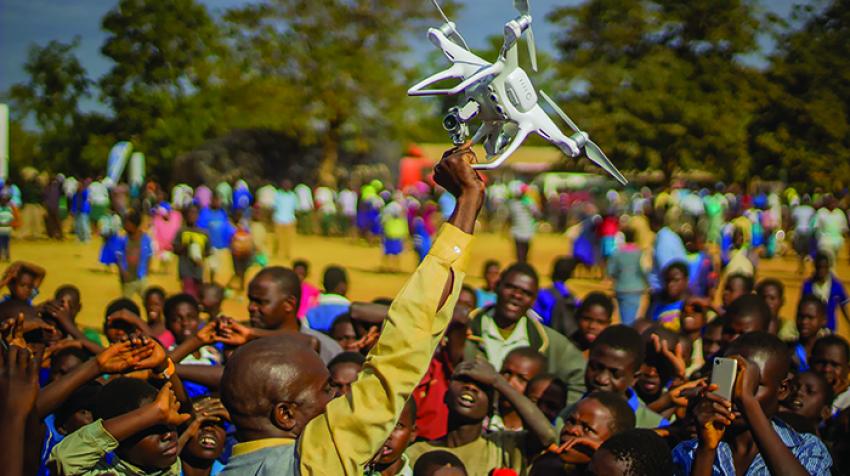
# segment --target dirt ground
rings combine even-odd
[[[13,240],[11,248],[13,260],[24,260],[38,263],[46,268],[47,275],[37,302],[51,297],[56,288],[67,283],[74,284],[82,291],[83,309],[78,319],[84,325],[99,328],[102,324],[107,303],[120,295],[119,279],[114,270],[107,270],[97,262],[101,242],[98,238],[87,244],[81,244],[71,239],[62,242]],[[322,271],[327,265],[338,264],[346,267],[349,273],[349,297],[355,300],[370,300],[377,297],[393,297],[417,263],[413,251],[406,251],[402,260],[402,273],[380,273],[381,255],[380,248],[346,238],[326,238],[314,236],[298,236],[294,245],[294,257],[307,259],[311,264],[309,280],[315,284],[320,283]],[[481,285],[481,268],[485,260],[493,258],[505,265],[513,261],[513,243],[505,236],[484,233],[476,236],[467,281],[472,287]],[[783,318],[792,319],[803,278],[796,273],[797,259],[789,256],[760,261],[759,278],[776,277],[786,284],[786,303],[782,310]],[[549,284],[548,276],[553,259],[567,252],[565,238],[561,235],[539,234],[532,243],[530,260],[542,275],[544,286]],[[612,291],[611,283],[597,278],[585,277],[569,281],[570,288],[580,296],[594,290]],[[148,285],[161,285],[169,292],[179,291],[175,262],[170,269],[165,272],[156,272],[148,279]],[[247,318],[245,294],[229,293],[223,309],[226,314],[236,318]],[[843,256],[836,271],[844,280],[845,286],[850,285],[850,262]],[[222,283],[230,277],[230,263],[216,280]],[[848,324],[839,316],[841,335],[848,336]],[[290,264],[281,259],[272,257],[271,264]],[[255,267],[249,271],[249,277],[259,269]]]

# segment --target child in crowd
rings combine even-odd
[[[696,371],[704,365],[705,361],[704,342],[702,333],[706,327],[706,315],[708,308],[704,299],[691,296],[686,300],[680,318],[680,334],[685,337],[690,344],[692,351],[690,358],[690,364],[686,370],[686,374],[689,378]],[[720,330],[719,329],[717,335],[718,343],[720,338]]]
[[[404,250],[404,241],[409,235],[408,224],[406,219],[403,215],[403,211],[401,206],[398,202],[392,201],[384,209],[382,219],[383,245],[383,262],[382,269],[389,272],[399,272],[401,269],[400,256]]]
[[[831,261],[828,255],[819,252],[814,259],[814,273],[812,277],[804,282],[802,290],[802,295],[815,295],[825,303],[827,307],[827,319],[826,326],[830,331],[835,332],[837,323],[836,318],[837,313],[840,312],[847,322],[850,323],[850,315],[847,310],[846,305],[848,301],[848,295],[841,281],[831,271]]]
[[[731,305],[732,302],[744,295],[751,294],[754,290],[754,281],[752,276],[738,273],[734,273],[729,275],[726,279],[722,294],[722,304],[724,309]]]
[[[723,331],[727,324],[728,319],[724,317],[718,317],[707,323],[703,328],[701,340],[704,360],[708,362],[710,358],[717,354],[721,349],[723,345]]]
[[[790,355],[786,345],[775,336],[762,331],[743,334],[728,346],[723,355],[737,360],[739,370],[732,401],[727,400],[706,388],[702,390],[694,409],[697,425],[698,438],[681,442],[673,451],[673,458],[677,468],[677,474],[749,474],[829,474],[832,458],[823,443],[815,435],[798,433],[775,416],[780,402],[788,397],[790,380],[788,375],[791,363]]]
[[[200,311],[207,315],[206,321],[209,323],[221,316],[221,307],[225,296],[225,292],[224,288],[216,283],[204,283],[201,287],[200,295],[201,297],[199,303],[200,307]]]
[[[521,347],[511,350],[504,359],[500,373],[514,389],[524,395],[529,382],[546,368],[547,361],[544,356],[532,347]],[[488,431],[508,430],[517,431],[524,429],[522,419],[508,399],[498,398],[497,411],[489,421]]]
[[[800,374],[797,379],[797,389],[794,399],[796,405],[792,412],[803,417],[811,424],[811,428],[816,430],[812,433],[819,434],[817,430],[829,420],[832,416],[832,409],[831,407],[834,396],[833,389],[823,375],[811,371],[807,371]]]
[[[18,225],[18,217],[17,210],[11,202],[11,195],[5,187],[0,193],[0,261],[8,263],[10,260],[10,244],[12,232]]]
[[[652,320],[674,332],[679,332],[679,318],[685,299],[689,296],[688,288],[689,270],[685,263],[677,261],[666,266],[662,272],[664,290],[652,297],[648,315]]]
[[[561,322],[567,319],[574,319],[576,300],[573,294],[567,287],[567,282],[572,276],[576,263],[573,258],[562,257],[555,260],[552,272],[552,287],[539,290],[533,309],[542,319],[543,324],[558,328],[554,323]]]
[[[360,348],[357,344],[358,338],[352,321],[350,315],[346,313],[341,315],[336,318],[331,326],[329,334],[340,346],[344,352],[359,352]]]
[[[32,305],[32,299],[38,295],[38,291],[46,273],[40,266],[30,263],[17,261],[13,263],[5,270],[0,286],[6,286],[10,292],[1,300],[4,302],[15,302],[30,306]]]
[[[567,384],[553,374],[543,372],[538,374],[528,382],[526,387],[525,396],[535,404],[553,425],[561,412],[564,409],[567,397]]]
[[[462,461],[452,453],[444,450],[436,450],[424,454],[419,458],[413,468],[413,476],[467,476],[468,474]]]
[[[175,338],[176,344],[169,348],[169,358],[176,364],[183,364],[215,366],[222,364],[222,357],[219,351],[212,345],[214,342],[215,324],[211,323],[200,329],[199,305],[193,296],[184,293],[171,296],[165,301],[164,310],[166,326]],[[187,381],[183,383],[189,398],[208,394],[209,390],[206,386]]]
[[[436,449],[444,449],[456,455],[467,467],[471,474],[485,476],[493,468],[509,468],[523,475],[527,470],[532,456],[557,441],[556,433],[546,418],[534,404],[513,388],[504,377],[500,376],[490,364],[482,359],[461,363],[456,369],[450,382],[446,398],[449,414],[447,435],[442,439],[415,443],[406,452],[414,466],[421,455]],[[485,420],[489,414],[495,391],[503,398],[508,399],[521,417],[529,432],[499,431],[486,433],[482,431]]]
[[[796,320],[797,331],[799,338],[793,345],[793,350],[792,359],[798,371],[803,372],[809,370],[809,360],[814,344],[825,328],[826,322],[826,306],[819,298],[813,295],[804,295],[801,299],[798,306]]]
[[[499,262],[492,260],[487,260],[483,266],[483,272],[484,286],[476,290],[476,294],[478,306],[483,308],[491,305],[496,302],[496,288],[499,280],[501,268]]]
[[[756,331],[766,332],[769,327],[772,315],[770,310],[764,300],[753,294],[746,294],[733,301],[727,308],[725,316],[725,323],[722,334],[724,345],[727,345],[743,334]]]
[[[635,428],[635,415],[627,402],[617,393],[606,391],[595,391],[590,393],[577,403],[565,417],[563,427],[560,434],[560,446],[557,451],[563,463],[567,465],[565,469],[567,474],[584,474],[594,454],[601,445],[610,438],[622,432]]]
[[[204,274],[204,260],[210,255],[211,243],[206,231],[197,225],[199,211],[197,205],[190,205],[184,210],[183,219],[183,226],[176,236],[173,245],[174,253],[178,255],[178,275],[182,285],[182,291],[198,299]]]
[[[633,328],[621,325],[614,325],[605,329],[591,345],[584,377],[587,391],[612,391],[624,397],[635,414],[638,428],[654,428],[667,422],[662,416],[649,409],[633,389],[641,366],[645,357],[645,345],[640,335]],[[561,415],[563,420],[573,409],[569,406]]]
[[[595,291],[586,295],[584,299],[581,303],[576,313],[577,321],[577,328],[576,332],[572,334],[571,338],[578,348],[587,353],[590,347],[602,331],[606,328],[611,325],[613,310],[613,302],[608,296],[601,292]]]
[[[305,260],[300,259],[294,261],[292,268],[297,275],[301,283],[301,299],[299,305],[297,316],[302,319],[306,316],[308,311],[318,305],[320,291],[305,279],[309,276],[310,268],[309,262]]]
[[[242,211],[236,211],[234,215],[231,225],[233,231],[229,247],[233,269],[233,275],[227,283],[227,287],[241,293],[245,288],[245,276],[248,270],[255,261],[255,254],[256,250],[255,245],[256,241],[252,235],[251,224],[250,220],[247,216],[243,216]]]
[[[349,300],[345,297],[348,289],[348,280],[347,273],[344,268],[337,266],[330,266],[325,269],[323,280],[324,291],[319,297],[317,305],[308,311],[306,317],[308,323],[311,329],[323,332],[328,332],[332,323],[336,317],[347,312],[351,304]]]
[[[226,426],[229,421],[229,415],[218,397],[203,397],[193,400],[192,405],[192,418],[183,425],[180,437],[180,443],[184,442],[180,456],[182,476],[215,476],[223,470],[224,466],[219,460],[224,452],[227,443]]]
[[[405,451],[416,439],[416,405],[412,398],[406,401],[396,425],[382,447],[367,466],[364,476],[401,476],[410,475],[413,471]]]
[[[686,258],[689,271],[688,273],[689,279],[688,283],[690,294],[702,297],[713,297],[717,284],[717,274],[714,268],[713,258],[705,248],[703,233],[699,230],[693,231],[682,232],[682,238],[688,254]]]
[[[360,352],[342,352],[334,357],[327,365],[329,374],[329,381],[331,388],[335,390],[337,397],[348,395],[351,390],[351,385],[357,378],[362,369],[365,362],[365,358]]]
[[[123,227],[126,234],[118,238],[115,245],[116,261],[118,265],[122,291],[122,295],[127,298],[135,296],[143,297],[151,259],[153,255],[153,245],[150,236],[141,229],[141,222],[142,218],[140,212],[130,209],[123,218]]]
[[[635,429],[615,435],[602,444],[600,448],[595,452],[590,465],[591,473],[596,475],[625,476],[671,476],[676,473],[669,449],[665,441],[653,431],[645,429]]]
[[[165,348],[169,348],[175,344],[175,339],[166,326],[163,312],[166,296],[164,289],[158,286],[151,286],[145,292],[143,298],[143,303],[145,310],[147,323],[151,330],[152,334]]]
[[[850,346],[843,337],[835,335],[828,335],[818,339],[812,349],[811,362],[812,370],[824,376],[827,382],[832,386],[834,397],[832,405],[832,414],[836,415],[850,407]]]
[[[756,287],[756,294],[762,298],[771,310],[772,316],[771,323],[767,332],[774,334],[780,334],[780,330],[783,330],[783,323],[780,317],[780,312],[785,303],[784,292],[784,286],[781,281],[773,278],[767,278],[760,281]]]

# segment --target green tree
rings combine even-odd
[[[100,51],[115,63],[99,81],[102,98],[114,111],[111,133],[115,138],[132,140],[135,147],[148,155],[148,163],[158,172],[167,173],[174,158],[180,153],[189,150],[217,133],[218,95],[210,92],[216,79],[214,74],[217,57],[221,48],[221,32],[203,5],[194,0],[122,0],[102,18],[102,28],[109,34]]]
[[[243,84],[262,84],[265,90],[272,91],[276,104],[267,103],[265,110],[295,111],[279,119],[306,144],[314,144],[322,150],[323,158],[317,176],[322,183],[335,184],[340,151],[364,154],[374,152],[379,142],[401,136],[407,119],[405,115],[410,99],[406,98],[406,90],[413,78],[403,62],[409,34],[427,18],[435,18],[431,4],[417,0],[354,0],[343,2],[321,2],[306,0],[270,0],[231,11],[225,16],[231,25],[231,36],[237,56],[244,66]],[[271,117],[274,113],[260,112],[261,117]]]
[[[57,171],[66,167],[73,167],[79,170],[84,165],[79,162],[80,153],[87,140],[87,116],[81,111],[80,102],[89,95],[92,83],[74,51],[79,44],[79,37],[70,42],[51,41],[45,46],[31,46],[24,68],[29,77],[27,81],[12,86],[9,92],[17,130],[15,135],[23,131],[19,124],[31,117],[41,132],[38,136],[39,148],[26,145],[27,155],[38,152],[32,163],[39,167],[44,167]],[[28,134],[27,143],[32,138]]]
[[[850,0],[837,0],[814,7],[797,7],[793,19],[802,26],[780,36],[776,54],[771,58],[769,95],[751,128],[752,146],[757,169],[771,176],[779,176],[808,189],[815,184],[829,190],[838,190],[850,184],[850,67]]]
[[[668,177],[678,168],[700,168],[730,179],[745,179],[750,171],[747,127],[759,102],[761,77],[759,72],[741,63],[739,56],[757,51],[755,34],[760,24],[752,2],[745,0],[723,0],[721,7],[714,0],[697,0],[688,2],[631,0],[591,0],[578,6],[558,8],[549,18],[564,30],[558,43],[565,94],[561,98],[567,111],[608,153],[617,166],[627,169],[662,169]]]

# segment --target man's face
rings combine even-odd
[[[499,283],[497,290],[497,294],[496,315],[513,323],[524,317],[536,298],[538,289],[537,284],[532,277],[521,273],[511,273],[503,278]]]
[[[771,285],[763,288],[761,295],[768,307],[770,308],[772,316],[777,317],[779,316],[779,312],[784,303],[784,299],[778,288],[775,286]]]
[[[307,275],[307,269],[303,266],[296,266],[292,268],[294,273],[298,276],[299,281],[303,282],[306,279]]]
[[[733,341],[743,334],[751,332],[765,330],[760,328],[758,319],[751,315],[736,315],[731,318],[723,330],[723,340],[725,344],[727,344]]]
[[[612,348],[606,345],[598,345],[591,349],[585,373],[585,383],[588,391],[602,390],[609,391],[625,395],[627,389],[634,385],[635,379],[636,364],[633,357],[625,350]]]
[[[335,390],[337,397],[349,394],[351,390],[352,383],[356,381],[358,375],[362,367],[355,363],[346,362],[337,364],[329,369],[330,375],[330,384]]]
[[[529,381],[535,376],[543,370],[539,361],[526,357],[520,356],[516,354],[509,354],[504,361],[500,373],[514,389],[523,394],[524,394]],[[512,409],[510,402],[503,398],[499,400],[500,407],[505,410]]]
[[[382,465],[388,465],[398,460],[404,453],[408,446],[414,442],[416,435],[415,416],[410,405],[406,405],[395,427],[392,431],[382,447],[374,457],[371,462]]]
[[[585,341],[588,345],[592,344],[601,332],[611,324],[611,318],[604,307],[599,305],[592,305],[585,309],[578,318],[578,328]]]
[[[293,416],[296,423],[294,432],[299,434],[309,422],[325,411],[327,405],[336,395],[336,389],[331,385],[330,374],[323,362],[312,349],[305,349],[300,353],[296,364],[299,371],[298,380],[292,387],[303,389],[294,402]]]
[[[818,311],[818,307],[815,303],[809,302],[805,302],[799,308],[796,320],[796,324],[798,331],[801,340],[807,340],[815,337],[820,330],[826,325],[826,321],[825,316],[819,315]]]
[[[747,290],[744,282],[742,279],[736,278],[727,281],[722,294],[722,300],[724,307],[728,307],[735,299],[747,293]]]
[[[167,323],[168,328],[174,336],[177,343],[181,343],[192,336],[197,332],[199,325],[198,308],[190,303],[184,302],[174,307],[174,316],[168,316]]]
[[[585,398],[577,403],[565,421],[561,431],[560,440],[562,444],[576,438],[585,438],[601,444],[612,436],[612,429],[614,425],[614,418],[610,411],[597,400],[593,398]],[[560,456],[565,462],[575,464],[587,464],[595,451],[588,446],[578,444]]]
[[[665,291],[668,297],[672,299],[679,299],[683,294],[687,288],[688,284],[688,279],[680,269],[676,268],[670,268],[665,274]]]
[[[248,295],[249,303],[248,308],[251,326],[266,329],[278,329],[288,317],[295,313],[295,296],[288,296],[282,292],[277,284],[269,277],[261,275],[251,281],[248,288]]]
[[[344,351],[359,352],[359,348],[354,344],[358,341],[353,325],[349,322],[344,322],[334,326],[332,329],[332,338],[338,342]]]
[[[450,413],[459,417],[465,421],[476,422],[482,421],[487,417],[490,404],[490,399],[488,394],[478,383],[463,377],[451,377],[446,395],[446,403],[449,409]]]
[[[848,374],[850,374],[850,365],[848,365],[848,357],[840,346],[836,345],[823,345],[816,347],[810,360],[812,369],[816,372],[821,374],[833,388],[837,394],[844,390],[848,381]]]

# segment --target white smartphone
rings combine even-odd
[[[713,364],[711,378],[711,384],[716,384],[718,388],[713,392],[728,400],[732,400],[733,393],[737,374],[737,360],[729,358],[715,357]]]

